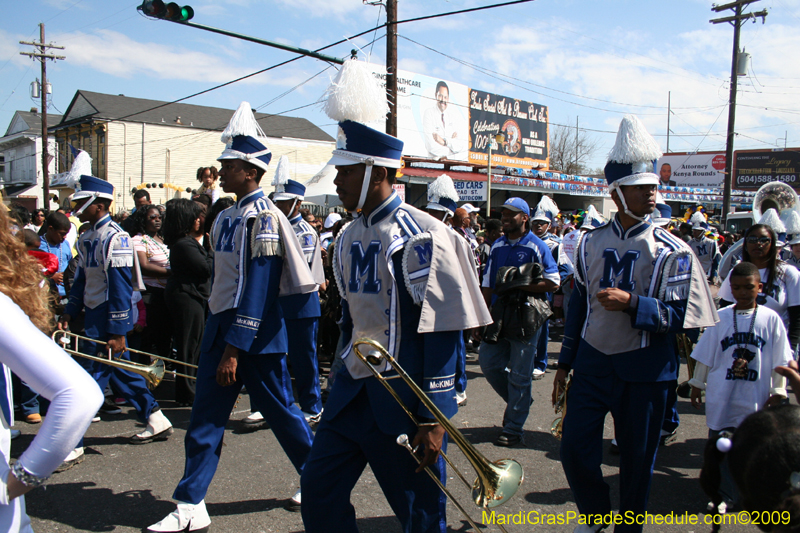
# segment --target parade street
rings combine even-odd
[[[128,438],[140,429],[132,409],[124,407],[121,415],[103,415],[103,421],[91,425],[86,438],[86,460],[65,473],[54,474],[49,483],[25,497],[35,531],[50,532],[102,531],[135,532],[157,521],[175,508],[171,496],[185,466],[183,441],[191,409],[177,408],[169,400],[173,382],[164,382],[155,394],[175,427],[175,434],[166,442],[142,446],[128,445]],[[525,447],[501,448],[491,445],[499,432],[504,404],[483,379],[477,360],[469,362],[468,402],[453,419],[454,424],[481,453],[491,460],[511,457],[522,463],[526,477],[517,495],[495,513],[520,513],[531,521],[542,515],[577,511],[559,460],[559,442],[549,431],[555,417],[550,400],[555,359],[561,343],[550,342],[550,369],[543,380],[533,382],[534,404],[525,427]],[[270,430],[241,434],[239,421],[249,413],[249,397],[243,392],[227,426],[221,461],[206,498],[214,532],[302,532],[301,514],[286,511],[283,506],[299,487],[299,479]],[[707,435],[704,412],[693,409],[687,399],[678,399],[681,423],[676,442],[658,451],[648,512],[655,515],[700,514],[708,500],[697,482]],[[356,485],[352,498],[361,533],[400,532],[400,526],[369,469]],[[603,472],[610,485],[613,505],[617,507],[619,456],[607,454],[613,429],[610,416],[606,421]],[[448,485],[477,522],[482,513],[472,504],[465,488],[450,471]],[[13,442],[12,455],[18,458],[39,426],[16,422],[23,435]],[[574,521],[568,525],[507,525],[507,531],[572,531],[576,525]],[[469,531],[469,526],[454,506],[448,503],[449,531]],[[712,530],[701,523],[695,526],[645,526],[645,531],[686,532]],[[461,453],[450,445],[451,455],[470,481],[476,475]],[[755,526],[723,526],[723,531],[755,531]],[[680,381],[686,380],[684,364]]]

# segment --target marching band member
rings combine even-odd
[[[301,478],[303,522],[308,533],[358,532],[350,493],[368,463],[405,532],[445,532],[444,497],[430,477],[419,473],[425,464],[445,480],[444,464],[439,452],[444,446],[444,430],[400,379],[391,381],[421,424],[418,428],[353,352],[353,341],[367,336],[384,346],[448,418],[458,410],[453,392],[455,367],[462,331],[488,323],[491,317],[482,303],[471,257],[457,241],[460,237],[427,214],[404,203],[392,189],[397,169],[401,167],[402,141],[362,124],[385,117],[385,95],[361,64],[352,59],[345,64],[327,94],[326,112],[340,123],[332,163],[338,171],[334,184],[345,209],[362,213],[338,234],[333,250],[334,277],[343,300],[343,369],[338,373],[317,430],[312,450]],[[421,466],[395,441],[402,432],[412,437],[412,447],[420,446],[424,456]],[[346,106],[349,101],[369,111],[363,114]]]
[[[706,231],[708,231],[709,227],[706,221],[704,214],[698,211],[693,214],[690,219],[690,223],[692,227],[692,238],[688,244],[699,260],[709,282],[713,282],[716,278],[721,257],[716,241],[705,236]]]
[[[126,346],[126,335],[133,327],[131,310],[133,289],[132,270],[135,265],[133,244],[129,235],[110,218],[109,209],[113,199],[114,187],[105,180],[83,174],[73,184],[76,190],[73,199],[75,213],[81,221],[91,223],[91,228],[80,236],[77,245],[79,257],[77,270],[70,290],[69,301],[58,323],[58,328],[66,331],[72,318],[85,308],[85,329],[87,337],[107,343],[112,352],[126,359],[131,358]],[[90,372],[102,390],[111,382],[120,395],[135,409],[140,420],[146,423],[145,430],[129,439],[131,444],[141,444],[166,440],[173,433],[172,424],[162,412],[143,376],[96,361],[89,364]],[[83,441],[66,459],[67,467],[83,460]],[[77,159],[70,173],[89,171],[91,162]],[[101,356],[104,351],[101,345],[90,343],[89,350]],[[77,157],[87,156],[84,151]]]
[[[221,156],[220,184],[225,193],[237,195],[237,202],[217,216],[210,234],[214,251],[214,276],[209,305],[209,314],[202,342],[195,397],[185,443],[186,460],[184,474],[173,495],[178,509],[146,530],[154,532],[206,531],[210,523],[204,500],[209,485],[215,473],[221,452],[225,425],[243,385],[259,407],[297,472],[301,472],[311,446],[312,433],[291,395],[291,383],[284,356],[288,348],[287,334],[278,300],[278,294],[309,293],[317,290],[289,221],[264,194],[259,185],[271,159],[271,151],[264,145],[265,135],[257,123],[248,103],[243,101],[222,136],[226,147]],[[292,500],[299,506],[300,496],[298,492]]]
[[[321,310],[318,290],[310,293],[281,296],[279,300],[286,322],[287,330],[292,333],[288,337],[289,345],[288,356],[295,379],[295,385],[298,391],[298,402],[306,420],[312,423],[318,422],[322,408],[317,351],[317,341],[319,321]],[[325,282],[321,253],[320,239],[315,229],[300,215],[300,209],[305,193],[306,187],[298,182],[288,178],[288,157],[282,156],[279,161],[273,183],[276,187],[273,199],[274,203],[288,219],[300,244],[311,275],[317,285],[323,286]]]
[[[0,445],[0,531],[32,533],[23,495],[46,481],[80,440],[103,401],[102,393],[92,378],[73,360],[42,332],[52,329],[53,319],[48,303],[48,288],[40,284],[42,279],[39,264],[27,254],[23,242],[11,234],[6,209],[0,207],[0,312],[3,318],[0,322]],[[51,400],[47,415],[35,438],[13,466],[9,466],[11,433],[10,428],[13,423],[13,400],[11,386],[12,371],[42,396]]]
[[[557,249],[563,240],[549,231],[559,212],[557,205],[549,196],[543,195],[531,219],[531,232],[542,240],[547,245],[556,261],[558,261],[559,251]],[[539,380],[543,378],[546,372],[548,362],[549,320],[546,320],[541,329],[537,343],[532,379]],[[559,273],[561,278],[566,277],[570,271],[568,266],[559,264]],[[546,298],[552,307],[553,301],[553,292],[546,292]]]
[[[592,518],[612,512],[609,488],[602,478],[602,438],[606,413],[612,412],[620,454],[620,513],[642,514],[646,511],[653,466],[665,412],[668,389],[677,377],[678,364],[673,334],[684,329],[711,326],[718,320],[703,269],[689,247],[666,231],[650,224],[645,218],[654,211],[658,176],[653,173],[654,162],[662,152],[636,116],[625,116],[604,172],[618,213],[610,223],[583,235],[574,257],[576,286],[572,296],[553,392],[554,404],[569,372],[574,371],[567,401],[568,416],[564,417],[560,459],[580,513],[588,519],[574,531],[592,532],[605,526]],[[641,531],[641,525],[617,524],[614,531]]]

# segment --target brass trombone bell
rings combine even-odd
[[[415,415],[405,404],[398,394],[376,367],[383,368],[385,362],[392,367],[448,434],[450,439],[464,454],[477,473],[477,478],[471,484],[444,453],[440,454],[467,487],[471,489],[473,502],[481,508],[490,509],[505,503],[515,494],[524,478],[523,467],[514,459],[507,459],[491,462],[477,450],[436,406],[397,362],[378,342],[367,338],[360,338],[353,343],[353,350],[360,360],[366,364],[373,374],[378,379],[414,422],[419,425]],[[462,512],[473,527],[477,528],[463,508],[441,484],[437,483],[443,491]],[[408,444],[408,439],[401,436],[397,442],[411,451],[415,458],[419,459]],[[435,481],[439,481],[431,470],[425,469]],[[362,352],[363,346],[370,347]]]
[[[52,335],[52,340],[59,344],[65,352],[80,357],[125,370],[143,376],[151,389],[155,389],[163,379],[165,374],[170,374],[176,377],[183,377],[189,379],[196,379],[195,376],[166,370],[164,362],[166,361],[192,368],[197,369],[197,365],[159,356],[146,352],[127,347],[126,351],[144,355],[150,357],[153,362],[149,365],[145,365],[126,360],[113,356],[107,342],[99,341],[67,331],[57,330]],[[109,356],[105,358],[87,354],[79,351],[79,340],[107,346]],[[71,341],[73,346],[69,347]]]

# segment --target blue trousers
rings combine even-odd
[[[321,412],[322,408],[317,351],[317,341],[319,317],[286,320],[286,325],[288,336],[288,355],[295,381],[295,385],[297,389],[300,408],[305,412],[317,414]]]
[[[677,379],[671,382],[668,392],[666,403],[664,420],[661,429],[669,433],[671,433],[677,429],[680,423],[678,410],[677,409]]]
[[[538,369],[542,371],[546,371],[548,363],[548,353],[549,331],[549,320],[546,320],[540,330],[537,344],[536,353],[534,360],[534,369]]]
[[[210,350],[201,352],[197,377],[196,393],[188,430],[185,437],[185,467],[184,474],[173,495],[174,500],[196,504],[203,500],[215,473],[221,453],[225,426],[243,385],[247,387],[250,397],[256,402],[280,444],[298,473],[302,471],[310,450],[313,436],[309,427],[293,400],[291,381],[283,354],[267,354],[257,355],[242,353],[238,359],[237,380],[232,386],[222,387],[216,381],[216,370],[221,360],[225,344],[222,339],[217,339]]]
[[[503,421],[504,432],[517,435],[523,435],[523,427],[529,413],[531,401],[531,385],[535,351],[540,330],[529,338],[521,340],[515,340],[502,338],[495,344],[481,343],[479,357],[480,366],[487,381],[495,391],[507,404],[504,414]]]
[[[625,382],[613,374],[605,377],[589,376],[574,372],[567,400],[567,414],[564,418],[561,446],[561,462],[580,513],[586,515],[611,513],[609,487],[603,479],[601,468],[603,453],[602,441],[605,417],[610,411],[614,418],[616,439],[620,452],[620,514],[630,511],[640,515],[646,511],[653,469],[663,420],[667,394],[673,382]],[[614,532],[642,531],[642,525],[618,524]]]
[[[463,334],[459,342],[459,353],[456,359],[455,378],[455,383],[454,388],[457,393],[462,393],[466,391],[467,385],[466,360],[466,342]]]
[[[159,409],[158,405],[143,376],[102,363],[91,360],[87,369],[103,392],[109,383],[136,410],[139,421],[146,422],[152,412]],[[107,322],[107,312],[104,305],[94,309],[86,309],[85,328],[87,337],[101,341],[107,341],[109,336],[106,330]],[[88,354],[100,357],[107,357],[107,348],[103,345],[87,342],[82,345]],[[121,358],[130,362],[130,351],[122,354]],[[76,447],[83,447],[84,443],[82,438]]]
[[[350,501],[350,493],[368,463],[385,496],[401,524],[404,533],[442,533],[446,532],[445,497],[426,472],[414,473],[417,464],[408,451],[396,443],[397,435],[387,435],[378,428],[366,393],[363,388],[360,393],[340,412],[331,420],[323,420],[318,427],[311,452],[301,478],[303,504],[301,510],[306,533],[357,533],[355,509]],[[440,456],[437,463],[430,467],[443,483],[446,479],[445,462]]]

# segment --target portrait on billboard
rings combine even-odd
[[[660,185],[665,186],[676,186],[676,181],[671,179],[672,173],[671,165],[668,163],[662,163],[659,170],[660,178]]]
[[[455,160],[466,160],[468,144],[466,124],[462,112],[450,104],[450,88],[447,82],[440,80],[435,87],[435,102],[424,111],[423,120],[423,133],[428,156],[433,158]]]

